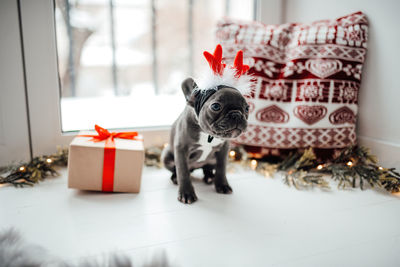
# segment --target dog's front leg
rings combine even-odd
[[[228,183],[226,176],[226,170],[227,160],[229,147],[229,143],[227,140],[223,145],[220,150],[216,152],[216,166],[214,182],[216,190],[219,193],[228,194],[232,193],[232,189]]]
[[[189,204],[195,202],[197,199],[194,189],[190,180],[190,173],[188,165],[188,151],[187,147],[177,145],[174,152],[175,156],[175,160],[177,179],[179,187],[178,198],[180,202]]]

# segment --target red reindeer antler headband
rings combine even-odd
[[[210,66],[210,67],[216,75],[222,76],[223,75],[226,64],[222,63],[222,48],[220,44],[218,44],[215,49],[213,54],[211,54],[207,51],[204,51],[203,54],[208,62]],[[235,77],[238,78],[243,74],[247,72],[249,68],[249,66],[247,65],[243,65],[243,51],[239,50],[236,55],[232,68],[236,70]]]
[[[218,75],[222,76],[225,68],[226,66],[226,64],[222,63],[222,48],[220,44],[218,44],[215,49],[213,54],[209,53],[208,51],[204,51],[203,54],[210,66],[210,67],[216,75]]]
[[[213,54],[209,53],[208,51],[204,51],[203,54],[209,64],[211,71],[212,69],[211,75],[202,80],[198,81],[199,88],[205,90],[209,89],[214,88],[220,85],[223,85],[236,88],[244,94],[250,90],[250,81],[251,77],[245,74],[249,69],[248,65],[243,64],[243,51],[241,50],[237,51],[236,56],[234,60],[233,66],[229,66],[226,69],[226,64],[222,60],[222,47],[219,43],[215,49]]]
[[[239,50],[236,55],[234,62],[234,66],[233,66],[236,71],[236,75],[234,75],[238,78],[242,75],[246,73],[249,69],[249,65],[244,65],[243,62],[243,51],[241,50]]]

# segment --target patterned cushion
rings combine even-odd
[[[267,25],[257,22],[249,22],[226,19],[218,23],[217,38],[224,48],[226,61],[232,60],[237,50],[242,48],[245,58],[245,63],[250,65],[250,72],[255,78],[254,88],[248,98],[250,113],[248,130],[237,139],[237,143],[244,144],[251,151],[266,154],[281,154],[283,150],[311,147],[331,153],[356,143],[356,119],[358,108],[358,92],[360,87],[361,73],[367,50],[368,22],[364,13],[358,12],[333,20],[318,21],[309,24],[291,23],[280,25]]]

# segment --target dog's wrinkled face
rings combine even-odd
[[[232,139],[238,136],[246,129],[249,109],[249,107],[245,99],[239,91],[233,88],[227,87],[221,88],[206,101],[200,111],[198,116],[199,120],[199,124],[203,131],[213,136],[225,139]]]

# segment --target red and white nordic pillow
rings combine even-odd
[[[226,61],[232,60],[237,50],[243,50],[246,64],[250,65],[249,73],[255,77],[254,87],[248,98],[250,113],[248,130],[237,139],[238,143],[246,145],[248,151],[256,152],[260,155],[273,154],[287,154],[281,152],[301,148],[312,147],[330,153],[357,143],[356,142],[356,120],[358,108],[358,92],[360,87],[361,73],[367,50],[368,22],[365,15],[361,11],[333,20],[317,21],[309,24],[293,23],[278,25],[267,25],[257,22],[249,22],[226,19],[218,23],[217,38],[224,48]]]

